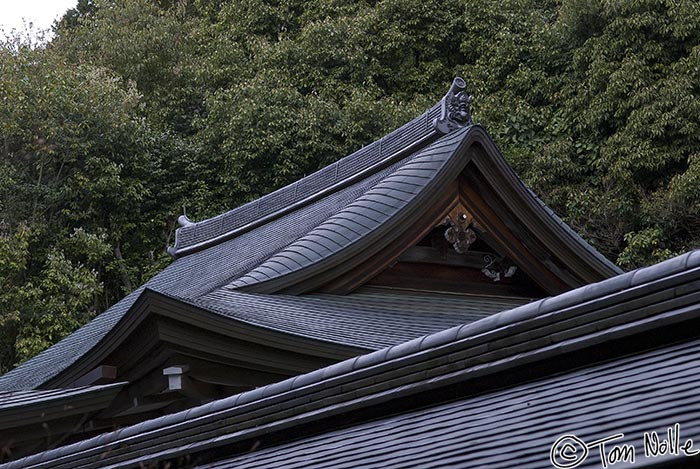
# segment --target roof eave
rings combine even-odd
[[[196,408],[150,421],[73,445],[39,454],[9,464],[7,468],[24,467],[41,464],[47,467],[74,467],[84,464],[88,467],[97,455],[109,455],[99,463],[121,465],[141,461],[158,461],[196,452],[250,438],[257,438],[273,429],[309,423],[315,419],[385,402],[454,383],[507,370],[605,344],[614,353],[630,353],[626,350],[616,351],[613,344],[629,337],[698,318],[697,282],[700,277],[700,251],[694,251],[657,265],[642,269],[504,312],[465,326],[453,328],[333,365],[327,368]],[[159,453],[150,455],[146,453],[152,438],[159,438]],[[658,340],[673,341],[677,338],[656,336]],[[577,365],[566,361],[561,363],[564,368]],[[225,420],[230,428],[220,423]]]

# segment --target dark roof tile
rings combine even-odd
[[[263,225],[238,237],[192,255],[178,259],[144,285],[113,306],[86,325],[57,344],[11,371],[0,377],[0,390],[25,390],[39,386],[59,373],[101,341],[126,313],[146,287],[165,294],[187,299],[196,298],[218,288],[255,267],[263,260],[283,248],[296,238],[305,234],[350,203],[397,167],[395,164],[376,173],[323,199],[279,218],[273,223]]]
[[[369,350],[403,342],[429,332],[438,332],[448,327],[476,320],[499,311],[521,304],[525,300],[470,296],[453,296],[443,297],[417,294],[360,292],[342,296],[316,294],[300,296],[254,294],[221,289],[192,302],[196,306],[253,324],[316,339],[363,348]]]
[[[133,292],[103,313],[97,318],[81,328],[79,333],[72,334],[50,348],[42,352],[30,360],[0,377],[0,390],[6,391],[27,390],[37,387],[71,364],[81,356],[89,351],[97,342],[103,338],[136,301],[143,291],[143,287]]]
[[[51,466],[72,467],[94,460],[94,455],[107,454],[102,464],[130,464],[137,456],[142,462],[192,451],[210,451],[213,446],[233,443],[239,439],[265,431],[265,425],[295,424],[397,399],[439,386],[508,372],[536,361],[540,362],[668,324],[695,319],[698,299],[695,293],[660,303],[654,301],[657,291],[667,290],[678,293],[681,285],[697,282],[700,277],[700,266],[678,272],[675,262],[656,266],[643,288],[633,286],[616,294],[620,301],[617,309],[608,311],[606,305],[595,311],[586,310],[589,298],[573,295],[569,298],[580,298],[586,330],[567,320],[578,313],[568,305],[555,312],[542,312],[537,316],[541,302],[490,317],[460,330],[456,340],[452,331],[413,341],[409,344],[386,348],[333,367],[319,370],[274,386],[277,394],[268,386],[160,419],[151,432],[144,434],[139,426],[126,428],[105,438],[93,439],[11,463],[9,467],[35,464],[42,461]],[[551,444],[558,433],[570,429],[588,435],[624,425],[625,431],[637,430],[646,422],[659,422],[662,417],[688,417],[687,409],[677,405],[678,400],[690,406],[697,404],[696,377],[688,371],[688,362],[670,367],[673,360],[693,360],[690,368],[700,366],[700,341],[694,340],[691,345],[677,345],[636,357],[618,358],[613,362],[497,392],[466,398],[455,404],[424,410],[419,413],[448,408],[445,425],[431,426],[409,411],[407,424],[416,421],[421,427],[421,445],[430,445],[433,427],[459,436],[456,452],[439,456],[447,465],[456,458],[468,457],[471,465],[480,466],[500,457],[503,453],[487,446],[474,453],[465,444],[486,428],[509,434],[513,458],[507,464],[536,456],[512,448],[526,448],[528,440]],[[244,455],[230,461],[240,465],[244,461],[264,465],[266,451],[259,451],[252,460]],[[638,371],[658,359],[664,360],[662,367],[650,366],[648,376]],[[146,453],[154,438],[161,438],[156,454]],[[628,371],[641,374],[641,382],[630,385]],[[400,415],[389,418],[387,428],[399,428]],[[553,406],[553,402],[573,406],[562,412]],[[441,447],[433,446],[424,450],[434,457]],[[367,445],[358,445],[354,451],[370,454]],[[493,413],[496,408],[518,417],[514,420],[504,414]],[[700,413],[695,413],[692,422],[700,428]],[[450,406],[469,406],[467,413]],[[593,422],[587,429],[576,425],[585,422]],[[537,396],[547,397],[540,404],[535,404]],[[330,457],[340,457],[340,452],[325,453]],[[614,406],[608,407],[610,399],[619,399]],[[440,440],[440,446],[449,447],[447,440]],[[563,399],[564,392],[577,398]],[[610,408],[616,408],[619,413],[610,415]],[[606,295],[604,281],[599,291]],[[470,336],[459,338],[469,328]],[[676,392],[670,402],[667,392]],[[518,395],[531,396],[520,402]],[[463,431],[473,435],[462,439]],[[307,439],[284,448],[311,441]],[[277,420],[275,415],[283,415],[285,420]],[[628,394],[619,391],[627,386]],[[395,437],[389,432],[386,441]],[[644,412],[638,411],[641,401]],[[487,441],[496,442],[495,436]]]
[[[438,134],[432,125],[426,125],[429,112],[427,112],[379,140],[336,162],[296,182],[249,203],[213,218],[181,227],[176,234],[176,244],[172,250],[175,255],[190,253],[200,245],[208,247],[218,242],[233,238],[249,224],[268,222],[284,214],[286,210],[299,208],[318,199],[366,177],[365,171],[374,172],[406,156],[405,152],[431,138],[435,138]]]
[[[643,432],[657,431],[663,439],[668,428],[679,422],[683,438],[695,437],[700,431],[700,413],[689,411],[699,404],[696,391],[697,378],[686,370],[700,366],[700,342],[696,341],[671,347],[486,394],[361,424],[227,459],[207,466],[214,468],[254,469],[283,467],[290,469],[376,467],[389,468],[442,467],[535,468],[552,467],[549,460],[551,447],[562,434],[573,434],[587,442],[619,433],[626,435],[618,443],[634,444],[637,457],[635,466],[643,467],[662,460],[644,458]],[[601,463],[597,452],[592,450],[578,468],[599,468]],[[670,459],[683,462],[683,455],[671,455]]]

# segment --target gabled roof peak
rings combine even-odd
[[[470,111],[471,96],[466,94],[466,81],[458,76],[453,82],[447,94],[428,111],[373,143],[302,179],[255,200],[212,218],[195,223],[183,215],[178,220],[181,226],[177,231],[175,245],[167,250],[174,257],[181,257],[215,245],[232,238],[311,203],[367,177],[408,155],[424,147],[442,135],[472,123]]]

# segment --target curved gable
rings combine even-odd
[[[309,289],[314,287],[297,286],[299,282],[323,273],[341,263],[348,269],[362,262],[394,240],[394,234],[401,232],[400,225],[417,216],[422,217],[421,206],[432,203],[432,199],[443,191],[442,184],[451,178],[453,167],[460,165],[452,157],[470,132],[469,127],[441,139],[413,157],[337,214],[265,261],[259,266],[233,282],[229,287],[261,292],[272,292],[290,288],[297,284],[295,291]]]
[[[479,235],[532,279],[546,293],[555,294],[620,273],[620,270],[577,235],[536,197],[514,173],[482,127],[471,125],[448,134],[421,151],[409,157],[396,169],[338,213],[229,284],[227,288],[266,293],[280,292],[298,294],[321,289],[336,293],[349,293],[395,263],[398,257],[438,224],[457,206],[466,208]]]

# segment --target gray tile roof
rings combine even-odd
[[[635,468],[674,460],[683,463],[684,455],[653,458],[644,458],[643,432],[657,431],[661,439],[667,438],[667,428],[680,424],[681,444],[691,437],[697,450],[700,440],[700,395],[697,391],[698,377],[692,370],[700,369],[700,339],[689,342],[499,391],[361,424],[283,445],[252,452],[201,467],[246,469],[279,468],[292,469],[380,467],[384,469],[417,468],[554,468],[549,459],[551,447],[563,434],[572,434],[588,443],[623,432],[625,437],[608,444],[607,451],[615,444],[633,444],[636,452]],[[593,448],[577,468],[603,468],[598,450]]]
[[[407,403],[428,391],[435,391],[466,382],[455,405],[437,408],[432,400],[427,411],[411,411],[377,424],[378,440],[368,443],[380,445],[394,437],[405,440],[406,446],[392,446],[396,460],[406,462],[403,451],[410,451],[411,431],[400,433],[401,425],[411,426],[413,419],[426,422],[424,434],[444,435],[447,465],[469,457],[475,462],[492,461],[499,464],[509,446],[488,446],[489,437],[479,441],[484,449],[471,455],[465,435],[476,435],[484,422],[490,422],[495,437],[514,433],[512,453],[534,467],[542,467],[541,449],[547,450],[556,435],[573,430],[585,438],[605,436],[617,428],[635,432],[675,423],[674,418],[700,432],[700,414],[686,410],[698,405],[695,374],[687,372],[700,365],[700,344],[693,337],[687,346],[670,346],[700,318],[700,251],[694,251],[671,260],[486,317],[471,324],[455,327],[355,358],[313,372],[244,393],[10,463],[6,467],[124,467],[192,455],[210,455],[226,447],[246,453],[256,441],[271,433],[288,440],[320,420],[359,414],[365,409],[381,410],[390,403]],[[571,373],[518,387],[510,383],[518,370],[529,372],[531,364],[553,363],[557,361],[559,371]],[[333,459],[340,433],[280,447],[291,451],[290,462],[301,461],[305,443],[326,445],[322,457]],[[661,343],[660,352],[636,352],[636,358],[619,358],[628,353],[618,345],[641,334]],[[601,349],[604,345],[615,360],[609,364],[572,372],[577,365],[573,358],[588,360],[580,352]],[[479,397],[477,384],[490,380],[507,389]],[[420,438],[428,455],[441,450],[424,436]],[[346,430],[350,442],[354,432],[372,429],[372,424],[360,424]],[[635,373],[641,374],[637,385],[628,385]],[[272,449],[266,451],[263,458],[277,458]],[[551,407],[551,401],[564,407],[565,413]],[[459,430],[451,441],[453,422]],[[531,444],[537,448],[537,455],[527,449]],[[666,328],[676,325],[676,336]],[[383,455],[367,450],[370,457]],[[428,464],[441,465],[439,458]],[[489,412],[501,412],[491,418]]]
[[[439,162],[464,139],[478,131],[488,140],[486,132],[478,126],[471,126],[439,138],[432,128],[432,122],[439,112],[440,105],[373,145],[291,186],[218,217],[179,229],[178,249],[182,256],[148,282],[70,336],[0,378],[0,391],[33,389],[50,381],[100,344],[135,305],[146,288],[180,300],[265,327],[275,328],[324,341],[346,341],[370,349],[392,344],[454,324],[469,322],[477,310],[467,305],[454,315],[399,315],[395,312],[378,312],[377,321],[385,326],[366,330],[373,331],[363,338],[359,326],[347,337],[326,318],[343,316],[331,297],[312,303],[296,302],[283,297],[265,300],[268,315],[254,314],[255,303],[262,304],[260,298],[240,296],[217,290],[263,269],[274,261],[294,271],[289,255],[300,245],[321,237],[323,230],[333,223],[338,236],[352,237],[365,232],[351,220],[371,219],[370,211],[391,222],[395,217],[382,209],[401,202],[402,187],[432,187],[436,185],[410,186],[434,173],[446,173],[444,164]],[[306,331],[283,314],[285,307],[296,309],[299,318],[305,317],[309,325]],[[369,324],[368,310],[357,307],[358,324]],[[577,237],[577,248],[599,256],[592,248]],[[496,302],[485,306],[478,314],[495,311],[499,307]],[[342,298],[336,297],[337,305],[347,305]],[[395,327],[388,326],[390,320],[401,321]],[[275,301],[280,305],[273,315]],[[349,324],[349,319],[336,324]]]
[[[440,102],[422,115],[371,144],[332,164],[302,179],[265,196],[210,219],[195,223],[188,222],[176,232],[176,245],[169,251],[176,256],[186,255],[235,236],[324,197],[338,189],[358,181],[386,166],[395,162],[440,135],[433,125],[434,120],[440,116]]]
[[[266,258],[315,227],[353,201],[401,164],[396,163],[372,175],[324,198],[278,218],[274,223],[269,223],[196,253],[178,259],[149,281],[74,333],[30,360],[0,377],[0,391],[22,390],[35,388],[55,376],[93,348],[109,332],[134,304],[145,288],[187,300],[195,299],[217,289],[256,266]]]
[[[188,301],[193,300],[223,286],[256,267],[267,258],[278,252],[348,206],[377,184],[412,159],[415,153],[402,154],[403,159],[396,161],[395,157],[386,165],[374,165],[372,170],[364,173],[363,178],[342,187],[336,187],[323,198],[302,205],[294,211],[277,214],[273,221],[240,233],[234,238],[218,242],[201,251],[179,258],[151,280],[110,308],[85,326],[50,348],[13,370],[0,377],[0,391],[32,389],[41,385],[68,367],[98,344],[134,304],[145,288]],[[408,136],[402,141],[397,134],[391,141],[400,141],[409,146],[421,135]],[[425,122],[426,117],[420,117],[420,122]],[[388,343],[388,337],[381,345]]]
[[[421,214],[420,207],[430,195],[443,188],[441,178],[437,177],[441,172],[448,172],[455,164],[454,153],[465,140],[473,127],[465,127],[442,138],[410,158],[351,203],[300,238],[267,259],[263,263],[230,284],[232,288],[246,287],[286,276],[292,276],[312,267],[320,271],[338,255],[353,258],[352,247],[366,251],[366,244],[384,232],[395,230],[402,220],[396,216],[400,211]],[[358,245],[363,240],[363,246]]]
[[[117,389],[123,386],[124,382],[105,385],[85,386],[63,389],[41,390],[13,391],[0,392],[0,416],[5,412],[31,406],[35,404],[52,400],[70,399],[75,396],[101,392],[110,389]],[[0,417],[0,428],[4,428],[6,422]]]
[[[126,384],[122,382],[106,385],[86,386],[66,389],[21,391],[13,392],[0,392],[0,446],[2,450],[0,461],[10,456],[25,455],[47,447],[47,443],[58,444],[63,436],[81,432],[83,428],[81,421],[85,415],[93,415],[109,407]]]
[[[220,289],[197,299],[192,303],[205,309],[254,324],[297,335],[362,348],[369,351],[400,343],[428,333],[437,332],[450,327],[475,321],[491,314],[518,306],[526,301],[521,298],[507,298],[458,295],[441,295],[376,292],[361,292],[343,296],[314,294],[301,296],[256,294]]]
[[[75,332],[21,365],[0,377],[0,391],[17,391],[34,389],[73,363],[81,356],[89,352],[117,323],[135,302],[143,291],[143,287],[136,290],[93,320]]]

